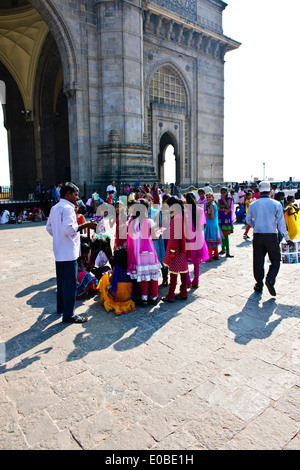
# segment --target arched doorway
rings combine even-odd
[[[69,129],[68,116],[68,100],[63,91],[64,77],[61,57],[56,42],[47,25],[33,5],[35,1],[20,0],[16,1],[4,0],[0,6],[0,79],[5,83],[6,91],[6,102],[4,106],[5,122],[8,138],[8,146],[10,173],[10,183],[13,188],[13,199],[27,199],[28,195],[35,192],[37,181],[41,181],[47,188],[61,180],[69,179],[70,175]]]
[[[162,135],[160,140],[159,147],[160,151],[158,157],[158,164],[159,176],[160,182],[164,184],[168,183],[169,184],[177,182],[179,164],[178,151],[178,146],[175,138],[168,131]]]

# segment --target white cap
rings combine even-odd
[[[259,192],[270,192],[270,183],[267,181],[262,181],[261,183],[260,181],[259,188]]]

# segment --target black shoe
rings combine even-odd
[[[272,296],[276,296],[276,292],[273,284],[272,284],[268,281],[266,281],[266,285],[269,291],[269,292]]]
[[[71,317],[67,319],[63,319],[63,322],[68,323],[82,323],[87,322],[87,318],[84,317],[74,316],[72,317]]]
[[[262,293],[263,289],[262,286],[255,285],[254,287],[254,291],[258,293]]]

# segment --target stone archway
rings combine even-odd
[[[8,146],[11,183],[14,198],[27,199],[29,193],[34,192],[37,180],[42,181],[47,187],[61,180],[70,179],[69,121],[68,98],[65,93],[66,89],[73,96],[77,80],[77,74],[72,43],[61,18],[50,1],[38,0],[2,0],[0,7],[0,80],[4,81],[7,91],[7,98],[5,106],[5,124],[8,134]],[[77,135],[73,133],[73,139],[77,139]]]

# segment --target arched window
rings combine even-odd
[[[186,91],[182,80],[172,67],[168,66],[163,66],[156,71],[152,79],[150,84],[149,101],[167,105],[174,106],[182,108],[186,108]]]

